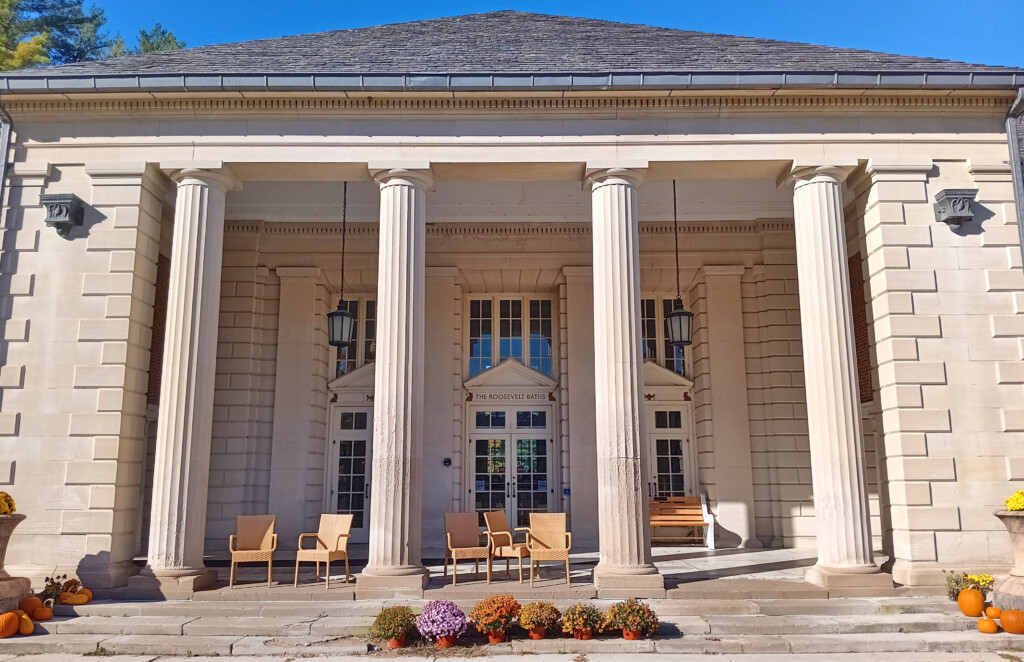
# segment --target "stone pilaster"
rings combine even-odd
[[[600,595],[611,597],[619,593],[632,595],[655,596],[664,594],[664,580],[651,561],[648,507],[645,489],[647,469],[642,433],[640,329],[640,288],[637,203],[637,189],[643,178],[639,171],[621,168],[595,171],[588,176],[592,189],[592,220],[594,300],[594,335],[598,508],[600,556],[593,576]]]
[[[368,565],[358,579],[358,588],[363,592],[382,589],[420,591],[426,586],[428,575],[421,562],[421,540],[422,498],[421,473],[424,371],[425,222],[425,191],[433,184],[429,172],[421,170],[387,169],[374,173],[381,189],[380,208],[374,411]]]
[[[203,558],[210,457],[226,192],[235,182],[225,171],[183,169],[174,174],[177,190],[156,445],[148,564],[137,582],[128,583],[137,592],[157,591],[170,596],[202,587],[213,579],[213,572],[204,568]]]
[[[794,169],[794,212],[800,304],[801,329],[804,357],[813,490],[817,528],[818,562],[807,573],[807,580],[832,589],[852,589],[890,585],[891,581],[873,562],[864,466],[864,454],[852,318],[845,230],[840,186],[849,169],[833,167],[804,167]]]
[[[758,548],[763,546],[755,534],[754,511],[754,480],[752,466],[749,409],[741,282],[745,269],[743,265],[704,266],[700,273],[706,285],[707,334],[710,369],[710,404],[714,414],[712,419],[718,538],[726,546]]]

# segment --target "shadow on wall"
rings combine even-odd
[[[110,552],[104,551],[93,554],[86,554],[79,562],[75,572],[75,577],[81,581],[83,586],[90,589],[96,598],[103,599],[110,597],[110,590],[127,585],[128,578],[138,573],[140,569],[132,560],[112,564]]]

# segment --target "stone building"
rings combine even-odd
[[[354,547],[368,562],[359,587],[419,589],[425,559],[441,556],[443,512],[504,509],[516,525],[536,511],[566,511],[577,550],[600,552],[595,583],[657,595],[663,580],[651,563],[647,507],[651,496],[705,494],[717,525],[719,547],[817,547],[809,579],[825,586],[935,585],[945,569],[999,570],[1011,564],[1008,537],[991,513],[1024,479],[1024,277],[1021,263],[1019,126],[1024,70],[517,12],[497,12],[9,72],[0,77],[7,165],[3,215],[0,482],[27,516],[9,545],[7,569],[37,581],[54,570],[76,573],[98,590],[133,584],[187,591],[207,579],[203,564],[224,559],[237,514],[276,513],[282,560],[323,512],[355,513]],[[329,346],[326,316],[338,302],[344,245],[344,306],[357,317],[356,343],[343,351]],[[669,346],[664,321],[678,294],[694,317],[691,346]]]

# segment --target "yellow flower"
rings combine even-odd
[[[1019,511],[1024,510],[1024,490],[1018,490],[1010,497],[1004,500],[1006,510],[1011,511]]]
[[[12,514],[16,512],[16,508],[14,500],[7,492],[0,491],[0,515]]]

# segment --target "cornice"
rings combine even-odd
[[[182,111],[208,113],[257,112],[318,113],[411,111],[434,112],[489,112],[623,109],[646,110],[728,110],[883,109],[935,110],[950,109],[999,112],[1005,113],[1014,99],[1005,93],[951,94],[837,94],[814,95],[760,94],[717,96],[698,95],[597,97],[568,96],[546,97],[367,98],[321,97],[155,98],[151,97],[82,99],[62,96],[37,97],[8,95],[3,105],[10,113],[85,112],[109,113],[140,112],[177,112]]]
[[[428,223],[426,235],[440,237],[465,236],[469,237],[488,236],[544,237],[548,236],[591,236],[589,224],[532,223],[526,224],[475,223]],[[289,223],[254,221],[228,221],[225,227],[225,232],[240,234],[256,234],[268,236],[296,236],[341,237],[341,224]],[[679,234],[756,234],[766,232],[783,232],[792,230],[793,222],[785,219],[752,221],[686,222],[679,224]],[[673,234],[673,225],[669,223],[640,223],[639,231],[642,236],[654,236],[669,235]],[[349,225],[347,231],[349,238],[373,238],[377,236],[377,226],[368,224]]]

